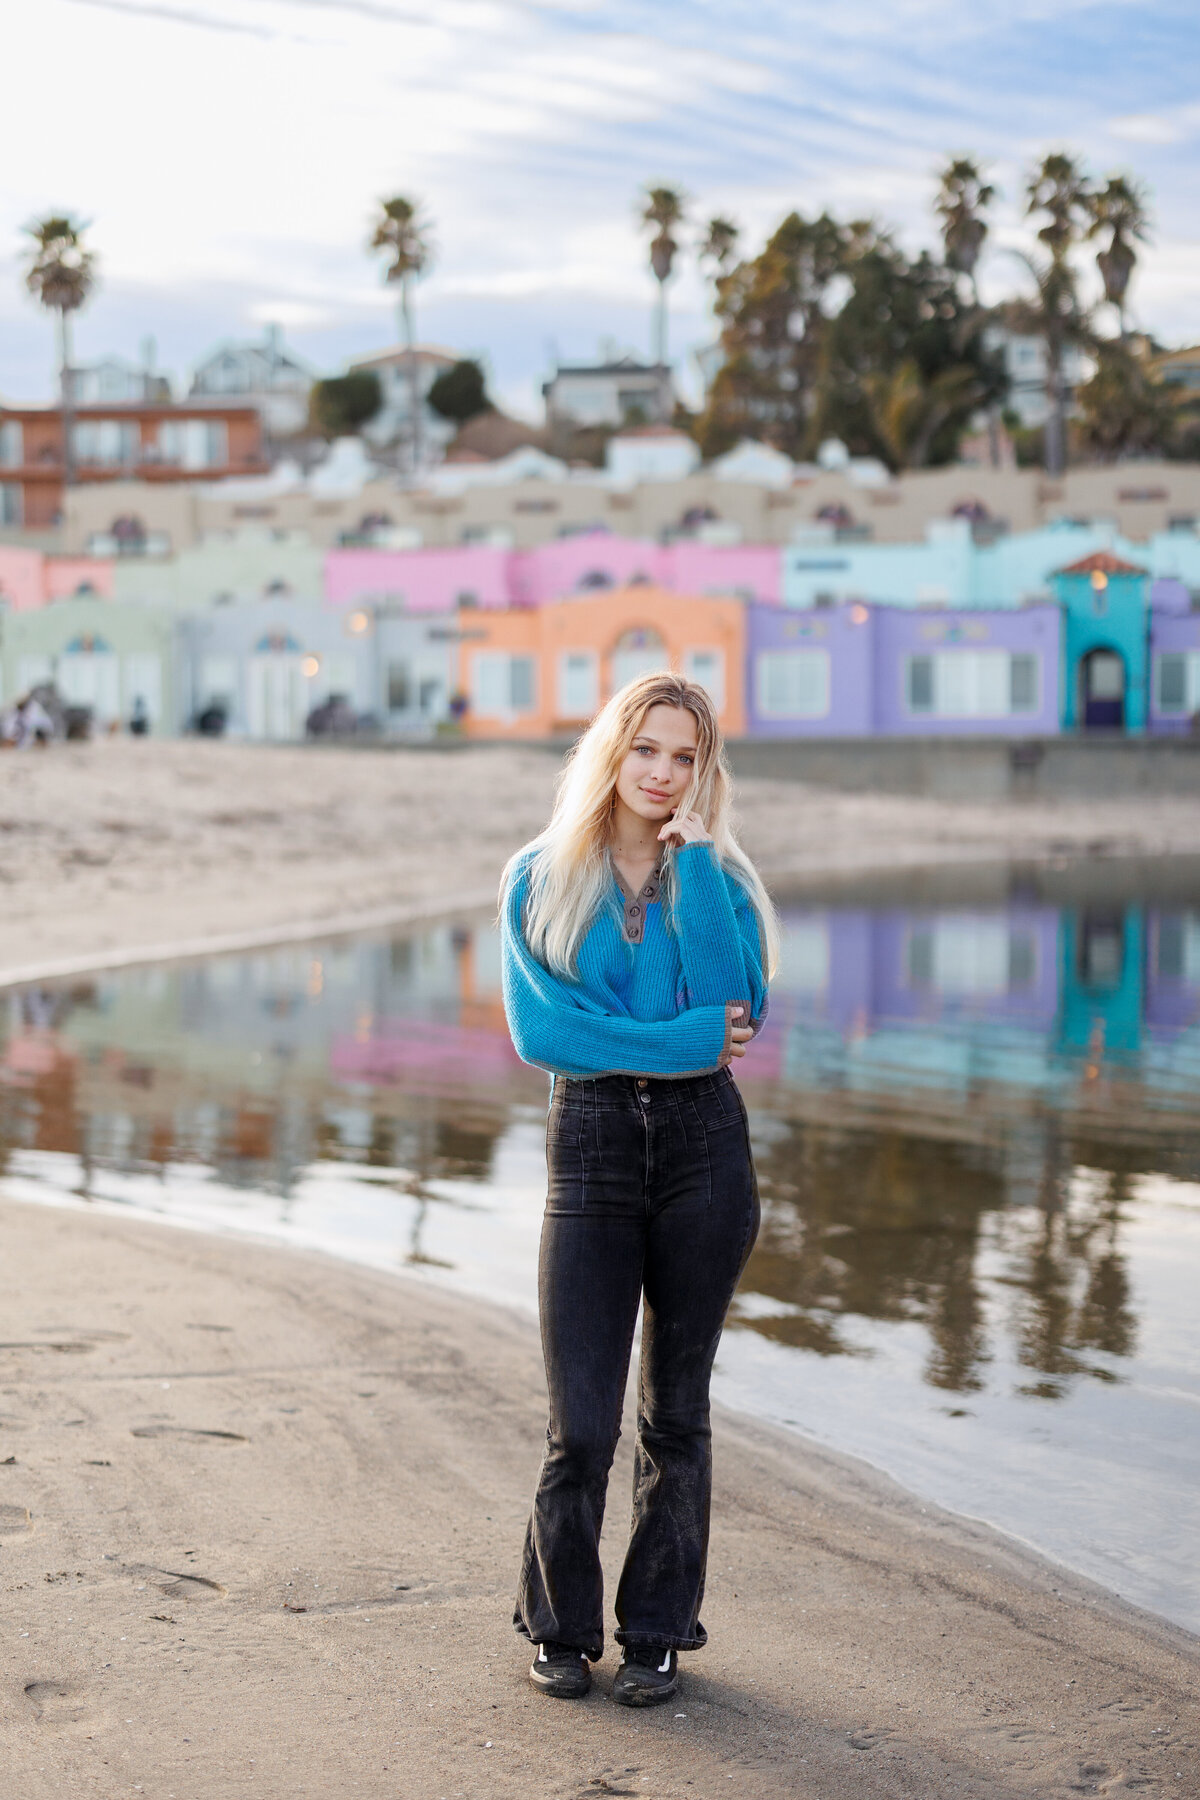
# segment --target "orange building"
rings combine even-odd
[[[267,471],[259,412],[252,406],[120,403],[108,406],[83,406],[73,414],[73,444],[77,482],[84,484],[135,477],[147,481],[209,481],[237,474],[258,474]],[[41,531],[55,526],[62,511],[64,446],[63,420],[60,408],[0,408],[0,524]]]
[[[616,690],[641,673],[670,668],[705,686],[713,696],[725,734],[741,736],[745,725],[744,691],[745,613],[740,600],[681,595],[650,584],[635,584],[624,588],[550,603],[536,609],[459,613],[459,686],[469,701],[463,727],[474,738],[536,738],[577,732]]]

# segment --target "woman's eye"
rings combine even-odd
[[[648,746],[636,746],[636,753],[639,755],[652,755],[653,753]]]
[[[681,755],[678,759],[684,766],[691,767],[693,764],[694,760],[691,756],[685,755]]]

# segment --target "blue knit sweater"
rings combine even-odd
[[[585,1080],[615,1073],[665,1078],[711,1073],[729,1060],[729,1003],[747,1008],[740,1021],[757,1029],[766,1013],[767,981],[762,933],[757,911],[741,884],[719,866],[711,844],[689,844],[675,852],[676,900],[670,920],[657,896],[645,905],[637,926],[641,942],[626,941],[624,895],[614,875],[610,904],[601,910],[580,944],[575,981],[552,974],[529,952],[522,927],[533,851],[518,859],[504,897],[501,922],[504,1002],[513,1043],[522,1059],[557,1075]]]

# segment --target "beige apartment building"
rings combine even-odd
[[[994,470],[960,465],[863,483],[847,470],[813,472],[783,486],[717,476],[703,470],[680,480],[649,480],[623,487],[601,473],[464,486],[460,493],[406,488],[393,478],[371,479],[345,493],[314,492],[303,482],[274,489],[271,481],[182,484],[117,480],[69,494],[61,548],[69,554],[112,554],[114,521],[126,521],[120,553],[136,553],[139,541],[160,553],[177,553],[212,535],[255,529],[269,533],[304,533],[318,550],[349,542],[391,542],[398,547],[447,547],[486,542],[526,549],[589,527],[656,541],[675,536],[700,536],[714,542],[784,544],[816,527],[833,525],[840,535],[883,543],[920,541],[931,523],[957,514],[974,519],[976,533],[1031,531],[1060,519],[1108,523],[1134,541],[1200,523],[1200,464],[1148,463],[1073,470],[1053,481],[1037,470]],[[142,524],[142,539],[128,535],[130,517]]]

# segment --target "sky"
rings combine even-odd
[[[692,383],[691,352],[713,336],[708,290],[693,253],[703,222],[718,212],[738,221],[750,252],[790,209],[888,221],[909,250],[934,241],[936,172],[949,153],[976,155],[1003,192],[981,277],[985,298],[1016,290],[1023,276],[1013,250],[1030,241],[1020,204],[1023,169],[1053,147],[1074,150],[1096,176],[1132,172],[1151,189],[1155,226],[1132,290],[1133,318],[1171,344],[1200,340],[1200,7],[1188,0],[798,0],[285,0],[27,0],[7,12],[0,131],[0,399],[43,401],[54,391],[53,327],[22,290],[23,225],[62,208],[88,221],[102,285],[76,326],[76,361],[113,353],[136,359],[148,334],[177,382],[222,338],[256,336],[274,320],[297,351],[323,373],[395,341],[394,297],[366,248],[376,203],[397,192],[419,200],[431,225],[436,256],[416,295],[419,338],[485,359],[499,401],[532,418],[554,360],[592,360],[605,344],[649,354],[654,289],[636,219],[642,186],[665,181],[688,192],[692,221],[671,291],[671,354]]]

